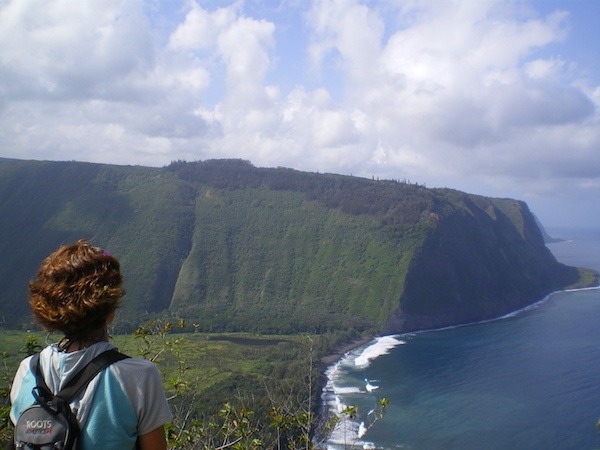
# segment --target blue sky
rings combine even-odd
[[[0,156],[25,159],[76,160],[110,163],[161,166],[178,159],[242,158],[262,167],[284,166],[303,170],[411,180],[432,187],[450,187],[478,194],[524,199],[547,227],[600,226],[600,30],[600,3],[594,0],[548,1],[451,0],[287,0],[213,0],[209,1],[169,0],[0,0]]]

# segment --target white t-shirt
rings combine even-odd
[[[94,449],[113,450],[134,449],[137,438],[167,423],[172,417],[162,386],[161,376],[154,364],[144,359],[128,358],[112,364],[93,379],[86,388],[70,405],[72,411],[76,416],[82,430],[78,438],[77,450],[90,450]],[[54,343],[40,352],[40,366],[48,387],[56,394],[67,382],[96,356],[114,346],[107,342],[99,342],[83,350],[70,353],[65,352]],[[11,392],[11,419],[15,424],[22,411],[34,403],[34,398],[31,392],[35,385],[35,376],[30,367],[30,358],[26,358],[21,363],[14,380]]]

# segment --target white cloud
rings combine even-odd
[[[322,64],[328,53],[333,52],[340,55],[343,67],[351,79],[360,82],[372,76],[374,67],[380,48],[380,43],[383,33],[383,23],[379,15],[366,6],[354,1],[340,0],[319,0],[314,2],[308,14],[308,20],[315,32],[309,52],[313,66],[318,67]]]
[[[263,84],[264,78],[271,63],[268,51],[273,45],[273,37],[274,25],[268,21],[251,19],[244,17],[240,17],[219,35],[217,46],[221,56],[226,66],[226,74],[229,100],[239,107],[252,106],[261,106],[261,101],[268,101],[268,94]]]
[[[0,10],[0,75],[12,85],[6,91],[9,97],[64,99],[97,96],[110,97],[129,76],[136,76],[152,65],[154,55],[152,42],[153,38],[140,1],[125,1],[109,0],[98,2],[82,0],[77,2],[63,1],[25,0],[5,3]]]
[[[235,3],[229,7],[220,8],[213,12],[210,12],[204,9],[196,2],[192,2],[190,10],[186,16],[184,22],[178,26],[174,33],[169,38],[169,48],[176,50],[202,51],[211,51],[216,46],[218,37],[221,31],[229,26],[235,21],[238,7]]]
[[[550,59],[537,59],[525,64],[525,72],[531,79],[538,79],[553,78],[559,74],[564,67],[564,61],[558,59],[552,58]]]
[[[160,3],[157,10],[174,9],[169,17],[154,18],[152,9],[143,0],[5,0],[0,3],[0,142],[3,156],[31,158],[68,159],[159,165],[181,158],[192,160],[213,157],[242,157],[260,165],[396,178],[521,197],[560,190],[568,178],[583,190],[597,185],[600,175],[597,155],[600,150],[600,87],[578,80],[572,63],[559,45],[569,39],[571,17],[563,10],[540,16],[528,2],[491,0],[408,1],[318,0],[282,4],[283,11],[253,0],[221,2],[212,10],[203,2],[188,0]],[[294,60],[294,70],[277,70]],[[304,35],[296,36],[281,31],[293,29]],[[275,78],[283,72],[294,79]],[[298,54],[281,55],[282,48]],[[294,45],[282,40],[295,38]]]

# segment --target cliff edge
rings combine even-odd
[[[535,302],[548,293],[577,283],[579,270],[559,264],[545,246],[540,230],[526,204],[517,200],[488,198],[447,189],[433,189],[399,180],[374,180],[342,175],[309,173],[283,168],[258,168],[242,160],[177,161],[164,168],[107,165],[72,162],[0,160],[0,305],[13,326],[30,327],[26,288],[43,258],[61,244],[87,237],[120,259],[127,293],[117,319],[118,332],[127,332],[146,321],[165,316],[185,318],[201,331],[246,331],[262,333],[341,332],[371,334],[392,333],[466,323],[493,318]]]
[[[558,263],[547,247],[535,218],[525,203],[509,199],[493,199],[447,190],[440,192],[452,202],[438,218],[419,251],[412,260],[406,276],[405,289],[399,301],[399,306],[384,327],[385,333],[395,333],[435,328],[492,319],[522,308],[541,299],[549,293],[577,283],[579,279],[579,271],[575,268]]]

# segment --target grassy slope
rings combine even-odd
[[[368,328],[385,320],[396,307],[408,263],[414,250],[414,241],[398,242],[374,219],[368,216],[351,216],[308,200],[301,193],[253,189],[226,191],[206,187],[200,193],[196,203],[196,226],[190,254],[183,264],[171,307],[172,313],[197,320],[203,329],[225,327],[265,332],[323,331],[341,327]]]
[[[268,389],[275,398],[287,389],[295,395],[306,395],[307,387],[305,382],[310,372],[309,357],[312,350],[315,362],[331,348],[347,337],[339,335],[317,336],[263,336],[245,333],[230,334],[184,333],[163,336],[155,335],[148,338],[149,345],[132,335],[117,335],[112,339],[120,351],[134,357],[157,357],[155,361],[161,371],[166,392],[170,396],[176,395],[175,385],[182,381],[187,385],[184,396],[172,398],[172,406],[176,409],[182,407],[191,407],[202,416],[212,415],[225,403],[238,401],[263,414],[272,406],[266,394]],[[0,331],[0,354],[2,358],[0,369],[0,388],[10,383],[20,360],[25,357],[24,344],[27,338],[35,337],[40,344],[46,346],[45,342],[57,342],[60,338],[59,334],[49,336],[36,332],[28,333],[20,331]],[[319,373],[313,371],[314,383]]]
[[[390,181],[373,181],[353,177],[304,173],[287,169],[258,169],[243,161],[210,161],[199,163],[177,163],[163,169],[66,162],[0,161],[0,253],[10,256],[0,259],[0,305],[16,319],[26,316],[26,286],[43,257],[59,245],[85,236],[120,258],[128,292],[119,320],[119,332],[130,331],[138,324],[160,313],[184,315],[205,330],[253,331],[275,333],[356,329],[376,333],[395,310],[407,286],[407,274],[415,267],[412,286],[425,287],[411,297],[410,307],[426,315],[432,306],[453,309],[456,298],[479,297],[482,290],[494,302],[494,292],[485,287],[514,279],[515,294],[540,280],[533,269],[526,274],[520,269],[555,264],[526,218],[526,205],[512,200],[488,199],[449,190],[429,190],[424,187]],[[423,242],[429,242],[433,251],[428,259],[423,253]]]
[[[42,259],[61,244],[72,242],[80,238],[90,238],[94,244],[108,249],[120,259],[129,295],[123,307],[122,323],[132,318],[137,323],[145,314],[168,308],[181,261],[189,249],[189,237],[193,228],[193,191],[172,174],[151,168],[111,166],[94,164],[19,161],[3,160],[0,166],[0,250],[3,255],[11,255],[0,260],[0,283],[3,287],[1,298],[3,304],[9,307],[12,317],[21,318],[27,313],[26,296],[27,281],[33,277]]]

